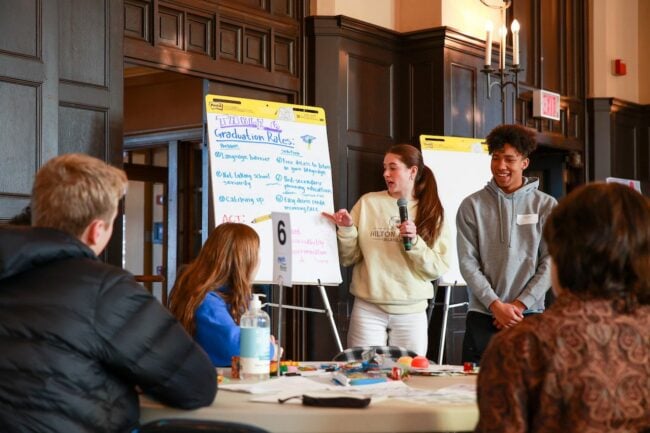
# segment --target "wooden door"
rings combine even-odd
[[[122,65],[122,0],[0,0],[0,25],[4,36],[0,40],[0,143],[0,218],[5,221],[29,203],[33,178],[39,167],[56,155],[73,152],[86,153],[119,166],[121,161],[122,96],[123,92]],[[121,235],[122,219],[118,218],[115,225],[114,236],[106,251],[107,260],[121,266]]]

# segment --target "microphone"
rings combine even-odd
[[[408,220],[408,212],[407,207],[408,201],[404,198],[399,198],[397,201],[397,205],[399,210],[400,222],[402,223]],[[410,251],[412,247],[411,238],[407,237],[403,237],[403,243],[405,251]]]

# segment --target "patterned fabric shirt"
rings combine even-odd
[[[616,313],[610,301],[600,300],[583,301],[570,294],[563,294],[545,313],[525,320],[512,329],[497,334],[490,343],[483,358],[478,379],[478,397],[480,419],[475,432],[543,432],[586,433],[639,432],[650,431],[650,305],[643,305],[631,314]]]

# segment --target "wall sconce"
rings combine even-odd
[[[505,23],[506,19],[506,9],[511,6],[511,1],[500,2],[498,5],[493,1],[481,0],[481,2],[487,6],[501,10],[501,25],[499,28],[499,56],[498,69],[492,69],[492,38],[493,26],[491,21],[486,22],[486,42],[484,68],[480,70],[485,74],[486,80],[486,87],[488,99],[491,97],[491,91],[493,86],[499,86],[501,96],[502,112],[502,122],[505,123],[506,119],[506,105],[505,101],[506,87],[511,84],[514,88],[515,94],[515,101],[518,97],[518,73],[524,70],[520,67],[519,44],[519,38],[520,24],[516,19],[512,21],[511,26],[513,53],[511,66],[506,65],[506,53],[507,37],[508,31]],[[513,104],[513,111],[512,116],[514,124],[515,118],[515,108]],[[495,82],[491,78],[495,72],[498,78]]]

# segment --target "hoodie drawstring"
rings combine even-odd
[[[504,234],[503,229],[504,231],[503,224],[502,207],[502,203],[503,197],[502,199],[501,194],[497,194],[498,202],[499,218],[499,222],[500,228],[499,226],[500,234],[500,242],[504,244]]]
[[[508,243],[508,248],[512,247],[511,246],[512,236],[514,229],[515,225],[516,211],[515,199],[515,195],[514,195],[510,198],[512,205],[511,220],[510,225],[510,229]]]

